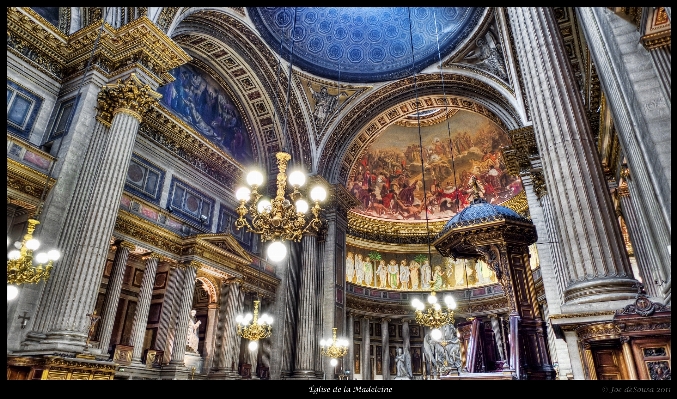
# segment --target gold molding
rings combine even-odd
[[[105,123],[110,124],[115,114],[119,112],[124,112],[135,118],[140,122],[142,121],[142,115],[155,104],[162,96],[153,90],[149,85],[145,84],[139,80],[135,73],[132,73],[130,77],[124,81],[120,78],[117,83],[104,85],[98,94],[97,101],[97,119],[101,120]]]
[[[579,340],[584,343],[591,341],[609,339],[615,339],[619,338],[620,330],[613,322],[606,322],[602,323],[598,323],[582,325],[575,330]]]
[[[7,158],[7,174],[8,197],[19,197],[18,200],[38,206],[42,195],[43,189],[45,189],[45,197],[57,181],[53,177],[48,179],[46,174],[40,172],[12,159]]]
[[[549,315],[549,319],[553,319],[558,320],[558,319],[581,318],[586,317],[607,316],[611,316],[615,315],[615,311],[600,311],[596,312],[576,313],[559,314]]]
[[[529,218],[530,213],[529,212],[529,208],[525,191],[523,190],[515,196],[497,205],[506,207],[513,210],[519,214],[524,217]]]
[[[358,231],[373,233],[378,233],[396,236],[413,235],[419,235],[424,236],[428,233],[425,222],[401,222],[394,220],[379,219],[359,214],[353,211],[348,211],[348,223],[351,229]],[[429,222],[429,230],[431,237],[440,232],[444,227],[448,220],[441,220]]]

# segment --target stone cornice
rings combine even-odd
[[[8,197],[15,197],[19,200],[38,206],[42,195],[43,190],[47,187],[45,191],[45,197],[57,181],[53,178],[48,179],[46,175],[16,161],[9,158],[7,160],[7,175]]]

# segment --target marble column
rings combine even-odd
[[[208,313],[206,331],[203,354],[204,362],[203,373],[207,373],[212,367],[215,350],[215,338],[217,321],[218,307],[218,303],[210,303],[208,306]]]
[[[410,320],[408,319],[403,319],[402,322],[402,330],[403,346],[403,350],[406,352],[411,354],[410,335]]]
[[[640,35],[635,26],[623,17],[604,7],[577,7],[576,12],[598,74],[618,135],[620,146],[625,156],[636,189],[630,188],[630,194],[644,215],[638,214],[649,228],[645,234],[659,263],[657,267],[663,270],[667,276],[671,274],[671,136],[671,111],[670,104],[661,93],[662,79],[656,74],[650,54],[640,43]],[[669,283],[663,287],[664,301],[670,298]]]
[[[566,266],[564,300],[568,305],[587,304],[585,308],[616,308],[621,304],[608,302],[632,299],[636,292],[634,280],[600,162],[585,109],[581,99],[553,10],[548,8],[516,7],[507,9],[514,35],[517,52],[528,101],[533,111],[535,136],[542,162],[546,185],[554,206],[555,222],[564,247],[563,255]]]
[[[46,283],[50,288],[45,290],[41,298],[36,319],[40,321],[40,329],[46,332],[46,338],[36,345],[43,350],[81,351],[85,345],[90,322],[87,316],[94,308],[111,237],[117,216],[119,203],[123,190],[137,132],[143,114],[161,96],[137,78],[134,73],[126,81],[104,86],[98,96],[97,119],[100,123],[95,130],[99,131],[102,125],[109,128],[102,143],[101,156],[84,166],[82,173],[90,173],[93,180],[89,186],[85,187],[86,206],[79,210],[86,215],[71,230],[64,226],[63,235],[58,241],[64,255],[57,265],[63,267],[63,271],[57,273]],[[69,246],[62,246],[60,242],[69,242]]]
[[[648,232],[649,228],[645,223],[645,219],[638,216],[637,208],[632,199],[628,187],[630,183],[629,179],[620,183],[617,190],[622,214],[623,214],[628,230],[629,237],[632,245],[642,281],[647,292],[650,296],[658,298],[663,296],[660,287],[656,283],[658,279],[665,280],[661,270],[657,267],[659,263],[649,241]]]
[[[163,363],[169,362],[171,352],[170,348],[174,333],[174,327],[176,323],[177,310],[180,300],[182,287],[184,276],[184,269],[178,266],[170,268],[167,286],[163,299],[161,312],[157,336],[154,349],[164,351]]]
[[[380,327],[381,331],[382,361],[382,376],[384,380],[390,379],[390,363],[389,340],[389,322],[392,320],[388,318],[382,318]]]
[[[362,320],[362,335],[363,339],[362,358],[362,367],[361,374],[363,380],[369,380],[373,379],[371,372],[371,368],[370,341],[370,336],[369,331],[370,317],[364,316]]]
[[[181,291],[181,295],[178,299],[177,314],[173,344],[172,349],[170,365],[180,367],[184,366],[184,358],[186,350],[188,328],[188,324],[191,318],[190,313],[192,309],[196,280],[197,269],[201,266],[197,261],[192,261],[184,264],[185,270],[184,269],[183,287]]]
[[[633,354],[631,346],[629,342],[630,341],[629,337],[625,336],[621,336],[620,340],[622,344],[622,350],[624,359],[627,367],[628,374],[629,380],[639,380],[636,368]]]
[[[317,240],[317,236],[313,234],[305,234],[302,239],[302,249],[299,294],[297,325],[296,348],[294,370],[291,378],[316,378],[314,367],[314,360],[313,356],[318,342],[316,341],[315,320],[316,312],[315,305],[316,297],[315,299],[317,267],[317,255],[316,250]]]
[[[505,348],[503,341],[503,336],[501,330],[501,323],[497,316],[498,315],[489,315],[491,324],[492,330],[494,334],[498,350],[499,360],[504,361],[505,368],[507,368],[507,360]]]
[[[350,372],[348,379],[354,379],[354,372],[355,374],[354,365],[355,356],[354,341],[354,312],[348,312],[347,323],[347,339],[349,343],[348,351],[346,360],[347,364],[344,364],[344,370],[349,370]]]
[[[116,242],[116,251],[102,307],[99,334],[99,348],[103,354],[109,352],[109,345],[120,298],[121,288],[128,258],[130,252],[135,249],[135,245],[122,241]]]
[[[223,287],[219,315],[219,332],[217,339],[214,368],[218,373],[224,373],[234,379],[237,375],[237,368],[239,360],[239,351],[241,344],[241,338],[237,333],[237,323],[234,321],[238,314],[243,314],[244,307],[245,293],[241,288],[242,280],[229,280]]]
[[[271,371],[271,379],[284,379],[289,377],[293,370],[294,362],[297,320],[297,310],[299,291],[300,258],[301,254],[300,243],[289,242],[289,255],[287,261],[277,267],[281,281],[280,287],[277,291],[275,301],[277,310],[273,316],[276,321],[278,330],[271,338],[273,347]]]
[[[149,312],[153,291],[159,259],[159,255],[152,253],[145,256],[145,268],[142,279],[136,310],[133,321],[132,330],[130,341],[133,346],[133,361],[140,362],[142,357],[143,347]]]

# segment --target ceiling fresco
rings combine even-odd
[[[170,71],[176,80],[156,90],[163,95],[161,103],[188,123],[207,139],[238,161],[245,164],[253,162],[252,147],[250,139],[243,123],[242,116],[225,90],[208,74],[199,68],[192,65],[183,65]]]
[[[291,57],[293,65],[309,73],[328,79],[359,83],[387,81],[410,76],[450,54],[472,34],[484,15],[485,8],[463,7],[250,7],[248,12],[257,29],[268,45],[288,62]]]
[[[347,187],[360,203],[353,211],[368,216],[386,220],[419,222],[426,219],[424,201],[427,202],[428,221],[448,220],[470,203],[471,193],[468,184],[471,176],[476,176],[483,187],[483,196],[488,202],[496,204],[506,201],[519,193],[522,189],[519,177],[508,175],[500,149],[510,144],[509,137],[501,128],[484,116],[469,111],[459,110],[446,121],[429,126],[422,126],[419,133],[418,126],[403,126],[395,124],[388,127],[367,147],[352,168]],[[421,167],[421,153],[423,156],[425,175]],[[425,191],[422,177],[425,176]]]

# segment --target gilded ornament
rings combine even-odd
[[[109,125],[112,121],[113,116],[118,112],[125,112],[129,114],[140,121],[143,119],[142,115],[151,107],[156,104],[161,95],[153,90],[150,86],[141,82],[133,72],[130,77],[125,81],[120,78],[116,84],[109,84],[104,86],[99,93],[97,99],[98,106],[97,108],[98,112],[97,117],[105,123]]]

